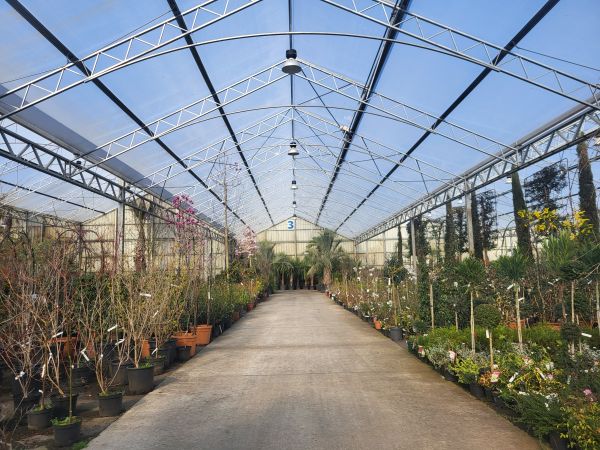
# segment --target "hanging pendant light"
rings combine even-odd
[[[287,60],[282,67],[282,71],[287,74],[291,75],[299,73],[301,71],[301,67],[296,59],[297,53],[295,49],[286,50],[286,56]]]
[[[297,184],[295,178],[293,181],[292,179],[291,185],[291,189],[294,190],[298,189]]]
[[[299,155],[299,153],[297,149],[297,145],[295,141],[293,141],[290,143],[290,147],[288,152],[288,156],[290,156],[294,157]]]

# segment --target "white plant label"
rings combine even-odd
[[[107,332],[110,332],[118,328],[118,324],[116,324],[114,325],[107,330]]]
[[[486,329],[486,338],[490,339],[488,338],[490,338],[490,334],[488,329]]]
[[[86,348],[85,348],[80,352],[83,357],[84,357],[87,362],[91,361],[89,359],[89,358],[86,353]]]
[[[56,338],[62,336],[63,334],[62,330],[61,332],[59,332],[52,336],[52,338]]]
[[[581,335],[585,337],[590,338],[592,337],[592,335],[584,332],[582,332]]]
[[[152,295],[148,293],[141,293],[138,295],[149,298],[153,296]]]
[[[115,345],[119,345],[124,342],[125,339],[123,338],[121,339],[115,343]]]
[[[153,355],[157,353],[158,349],[158,347],[156,347],[152,352]]]
[[[514,286],[514,284],[512,284],[508,286],[507,289],[508,290],[512,289]]]

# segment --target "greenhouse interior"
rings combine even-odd
[[[0,276],[0,449],[483,449],[600,449],[600,221],[598,209],[600,162],[600,4],[595,0],[453,0],[94,0],[7,0],[0,4]]]

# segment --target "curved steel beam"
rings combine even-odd
[[[191,25],[188,30],[181,30],[177,22],[178,17],[172,17],[94,52],[19,86],[9,90],[0,96],[0,101],[12,107],[12,110],[0,117],[0,119],[6,118],[68,90],[90,81],[172,43],[246,9],[251,5],[258,4],[261,0],[241,0],[241,5],[233,9],[229,0],[209,0],[201,4],[185,11],[179,16],[189,21]]]
[[[373,4],[378,5],[385,13],[385,18],[390,16],[388,9],[395,13],[398,9],[389,0],[372,0],[369,7],[361,7],[356,0],[320,0],[323,2],[398,32],[409,37],[462,57],[473,63],[507,75],[594,109],[600,109],[596,103],[600,100],[600,85],[588,82],[578,77],[534,60],[443,24],[439,23],[420,15],[403,11],[407,18],[401,22],[385,21],[378,18],[374,11]],[[581,88],[586,89],[591,97],[591,101],[583,100],[569,93]],[[507,64],[500,64],[501,55],[510,56],[512,61],[516,61],[515,68],[509,68]],[[407,25],[411,25],[414,31],[407,31]],[[542,82],[543,78],[549,78],[551,82]]]

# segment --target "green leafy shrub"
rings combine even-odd
[[[577,400],[577,401],[562,408],[564,415],[564,424],[567,432],[560,434],[569,440],[583,450],[594,450],[600,448],[600,403],[586,400]]]
[[[487,329],[491,330],[500,324],[501,320],[501,315],[497,308],[493,305],[484,303],[479,305],[475,309],[475,319],[477,324]]]
[[[487,366],[487,356],[482,353],[471,354],[471,352],[465,348],[459,350],[458,358],[453,367],[453,371],[459,379],[459,383],[468,384],[477,382],[481,369]]]
[[[522,393],[522,395],[517,395],[513,397],[515,401],[514,407],[519,415],[515,420],[528,426],[533,434],[540,439],[544,438],[553,431],[557,431],[564,421],[564,413],[561,409],[560,404],[556,396],[546,396],[535,393]]]
[[[579,327],[576,323],[566,322],[561,327],[560,334],[563,339],[569,342],[573,342],[577,340],[581,335],[581,331]]]

